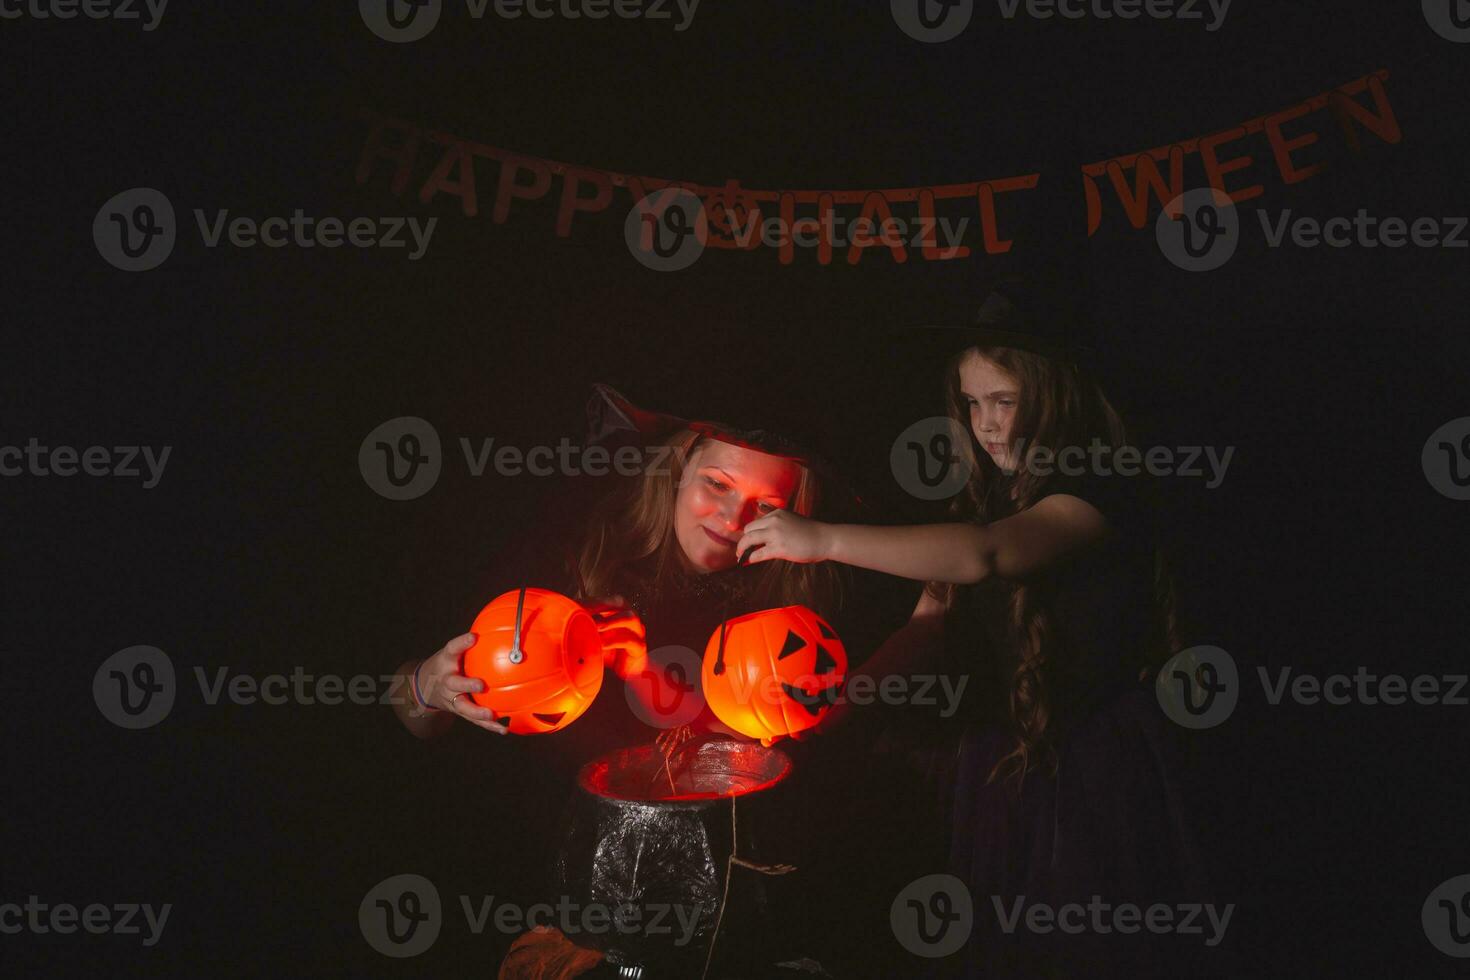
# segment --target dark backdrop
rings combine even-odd
[[[449,927],[430,954],[399,963],[369,950],[355,923],[360,896],[390,873],[423,872],[447,895],[528,892],[538,869],[509,842],[518,823],[556,817],[518,808],[518,780],[538,778],[522,744],[463,730],[434,745],[405,736],[385,707],[204,705],[191,671],[375,674],[435,649],[516,576],[505,557],[534,544],[548,482],[468,475],[455,444],[460,436],[528,446],[579,434],[589,383],[610,379],[653,405],[695,409],[704,390],[748,375],[808,406],[886,512],[912,514],[887,470],[888,445],[907,423],[935,411],[935,363],[893,347],[893,330],[957,312],[983,276],[1022,266],[1048,243],[1033,222],[1010,256],[899,265],[877,250],[855,268],[720,252],[675,275],[645,270],[622,247],[622,202],[554,237],[554,198],[516,207],[504,225],[488,219],[494,167],[481,171],[481,216],[352,178],[367,128],[353,115],[361,105],[513,150],[616,170],[760,187],[887,187],[1012,175],[1073,154],[1073,165],[1222,129],[1384,67],[1402,144],[1367,138],[1357,156],[1324,124],[1325,175],[1283,187],[1259,138],[1250,144],[1267,194],[1250,205],[1319,216],[1463,214],[1465,50],[1428,30],[1417,4],[1236,3],[1220,32],[1175,22],[1005,22],[985,8],[963,37],[944,46],[911,42],[880,3],[706,3],[687,32],[642,22],[468,22],[458,9],[426,41],[390,46],[367,32],[352,6],[178,5],[154,32],[110,21],[0,21],[5,56],[3,443],[174,446],[159,487],[96,478],[3,480],[7,795],[1,898],[175,904],[157,949],[120,936],[3,936],[6,956],[142,976],[161,970],[405,976],[494,969],[505,941]],[[1433,491],[1418,463],[1428,433],[1465,412],[1465,253],[1451,250],[1265,249],[1253,228],[1229,266],[1205,275],[1177,270],[1113,208],[1088,249],[1089,300],[1126,402],[1158,444],[1238,447],[1223,486],[1171,480],[1164,500],[1195,635],[1225,645],[1243,666],[1442,673],[1464,668],[1466,507]],[[1463,830],[1464,707],[1269,707],[1251,682],[1238,716],[1199,740],[1208,768],[1201,828],[1237,912],[1231,935],[1258,975],[1350,963],[1363,974],[1451,972],[1422,934],[1418,909],[1434,885],[1470,869]],[[203,249],[191,225],[193,207],[247,214],[438,216],[432,247],[418,263],[392,252]],[[88,231],[102,201],[134,185],[164,190],[186,223],[173,257],[157,271],[126,275],[100,260]],[[445,474],[426,497],[395,503],[371,493],[356,465],[359,442],[378,423],[405,414],[430,419],[446,443]],[[101,718],[89,690],[104,658],[135,643],[163,648],[181,673],[180,701],[162,725],[128,733]]]

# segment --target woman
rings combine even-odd
[[[584,538],[569,562],[560,588],[591,609],[600,629],[607,664],[622,680],[642,679],[619,692],[604,688],[583,717],[561,731],[528,742],[517,756],[537,755],[534,767],[523,758],[500,760],[494,776],[504,808],[525,816],[515,822],[515,849],[521,858],[550,850],[549,832],[558,826],[577,766],[618,747],[646,742],[692,715],[683,698],[699,699],[694,728],[725,733],[698,695],[698,658],[722,620],[767,608],[802,603],[844,629],[840,601],[844,575],[840,567],[773,562],[754,567],[740,564],[735,547],[745,527],[758,517],[781,510],[809,516],[838,516],[842,497],[831,474],[810,452],[773,433],[640,411],[612,389],[598,385],[591,408],[594,429],[612,429],[652,443],[648,467],[592,505]],[[468,632],[452,639],[430,657],[406,662],[399,669],[414,692],[413,701],[394,707],[403,724],[421,739],[442,734],[460,720],[499,735],[507,730],[467,695],[482,690],[482,682],[462,673],[463,654],[476,640]],[[583,964],[585,956],[561,937],[529,932],[517,940],[502,976],[536,975],[564,956]],[[650,647],[685,647],[693,690],[673,688],[680,680],[647,668]],[[771,936],[772,950],[786,940]]]
[[[837,562],[928,582],[908,622],[861,670],[875,678],[924,670],[945,662],[975,679],[954,789],[951,870],[968,885],[976,923],[966,951],[965,975],[1099,975],[1176,966],[1181,952],[1198,967],[1216,965],[1202,945],[1086,928],[1079,936],[1012,926],[1017,904],[1119,903],[1206,902],[1200,861],[1176,797],[1173,733],[1144,681],[1176,649],[1172,591],[1141,490],[1119,474],[1063,475],[1047,462],[1067,447],[1125,446],[1125,426],[1102,390],[1017,306],[1015,284],[996,291],[946,371],[946,399],[949,417],[971,437],[961,459],[974,470],[951,508],[957,523],[904,527],[833,526],[781,511],[749,523],[739,545],[753,561]]]
[[[802,603],[831,618],[838,613],[842,574],[837,567],[775,563],[757,568],[739,567],[736,543],[748,522],[783,509],[805,516],[823,515],[835,502],[831,478],[811,454],[790,441],[763,430],[746,430],[715,422],[693,422],[639,410],[611,388],[599,385],[594,393],[594,412],[611,412],[641,436],[657,440],[644,472],[602,500],[590,517],[588,532],[561,588],[592,610],[601,632],[607,664],[624,681],[637,674],[653,682],[629,687],[629,695],[640,702],[639,716],[659,721],[678,692],[657,691],[658,672],[645,673],[650,631],[659,646],[679,645],[700,652],[721,620],[769,607]],[[457,718],[499,735],[508,730],[468,696],[483,689],[483,682],[462,673],[463,654],[476,642],[472,632],[455,637],[429,658],[407,661],[398,669],[413,697],[394,708],[407,729],[422,738],[443,733]],[[611,705],[604,694],[592,707],[604,724],[577,722],[576,731],[613,726],[625,741],[647,741],[654,732]],[[706,714],[705,727],[719,727]]]

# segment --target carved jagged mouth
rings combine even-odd
[[[532,713],[533,717],[547,725],[554,726],[560,723],[565,716],[566,711],[554,713]]]
[[[835,685],[810,693],[790,684],[783,683],[782,688],[786,695],[801,706],[811,715],[815,716],[824,708],[835,704],[838,696],[839,686]]]

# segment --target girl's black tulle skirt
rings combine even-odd
[[[972,977],[1232,976],[1228,938],[1208,946],[1221,933],[1201,907],[1191,923],[1200,933],[1181,931],[1191,906],[1213,903],[1219,917],[1224,906],[1210,890],[1203,860],[1185,804],[1182,732],[1164,716],[1151,690],[1134,689],[1114,698],[1079,722],[1060,740],[1056,775],[1034,768],[1020,781],[989,778],[996,764],[1012,750],[1013,740],[1001,728],[969,729],[960,744],[955,791],[950,870],[968,886],[974,910],[973,930],[964,951],[951,959],[952,975]],[[1168,905],[1175,928],[1119,932],[1118,907],[1131,905],[1143,910]],[[1063,913],[1070,931],[1048,922]],[[1120,924],[1128,928],[1133,920],[1126,912]],[[1038,903],[1051,911],[1030,911]]]

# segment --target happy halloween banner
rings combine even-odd
[[[1036,190],[1042,174],[1036,172],[951,184],[871,189],[754,189],[732,178],[719,185],[630,174],[542,158],[469,140],[365,109],[360,114],[370,127],[356,170],[356,185],[365,185],[387,162],[392,195],[400,197],[413,181],[419,202],[431,205],[441,194],[455,197],[465,217],[478,217],[481,207],[479,160],[499,164],[493,185],[492,222],[504,224],[513,208],[556,194],[555,235],[569,237],[576,217],[607,211],[619,197],[643,218],[666,206],[670,195],[685,191],[702,204],[699,232],[702,246],[734,250],[775,249],[783,266],[793,263],[797,246],[814,247],[818,263],[828,265],[837,251],[845,251],[847,264],[857,264],[869,248],[887,251],[894,262],[905,263],[913,251],[929,262],[970,257],[975,246],[960,243],[968,226],[979,224],[979,247],[991,255],[1010,251],[1015,230],[998,216],[1009,196]],[[1401,142],[1401,132],[1384,86],[1389,71],[1378,70],[1299,102],[1209,134],[1082,165],[1088,236],[1094,235],[1103,222],[1105,197],[1136,230],[1144,227],[1153,204],[1165,207],[1194,186],[1185,183],[1185,159],[1197,157],[1204,183],[1237,203],[1263,196],[1267,178],[1290,186],[1322,172],[1326,162],[1309,150],[1329,128],[1339,129],[1349,149],[1357,153],[1367,135],[1389,145]],[[940,203],[959,213],[938,216]],[[645,232],[641,248],[651,247]]]

